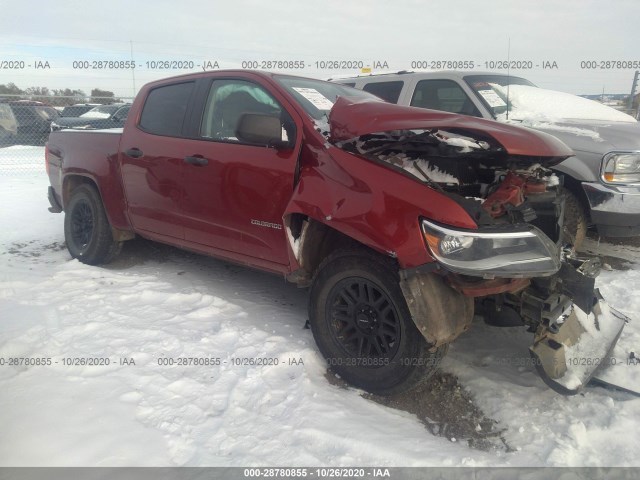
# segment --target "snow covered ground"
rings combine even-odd
[[[412,415],[363,398],[360,391],[342,388],[327,381],[325,367],[309,331],[304,329],[307,293],[273,276],[147,242],[127,243],[121,257],[109,267],[90,267],[71,259],[64,246],[63,216],[47,212],[47,178],[43,171],[16,171],[6,167],[0,171],[0,357],[5,361],[0,367],[0,466],[161,466],[332,465],[413,466],[640,466],[637,450],[637,433],[640,429],[640,397],[593,387],[575,397],[562,397],[547,389],[527,362],[530,337],[519,328],[493,328],[478,323],[453,346],[442,368],[456,375],[486,415],[498,421],[510,449],[476,450],[462,441],[433,435]],[[627,315],[640,319],[640,264],[628,270],[603,272],[598,283],[607,299]],[[169,366],[160,364],[177,357],[207,358],[214,365]],[[277,358],[278,366],[233,365],[233,360],[247,357]],[[66,359],[108,357],[110,365],[83,366],[65,365]],[[7,365],[11,358],[51,359],[51,365]],[[30,165],[42,165],[42,148],[32,147],[26,154]],[[640,340],[640,327],[632,322],[625,333],[633,342]],[[0,148],[0,165],[10,165],[11,150]]]

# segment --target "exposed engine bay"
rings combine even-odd
[[[563,158],[511,155],[492,138],[477,132],[430,129],[425,130],[402,130],[363,135],[358,138],[338,143],[340,148],[376,162],[382,162],[406,175],[410,175],[458,203],[477,223],[479,233],[458,231],[423,221],[426,242],[439,265],[438,273],[451,288],[475,300],[475,314],[483,317],[487,323],[502,326],[524,325],[535,335],[530,353],[543,380],[557,392],[576,395],[588,382],[615,346],[627,318],[612,312],[595,288],[595,279],[600,271],[600,260],[579,258],[574,251],[572,234],[563,228],[564,206],[563,181],[550,168]],[[418,281],[406,280],[402,285],[410,307],[420,304],[420,286],[427,280],[424,276]],[[492,264],[492,260],[502,254],[507,260],[502,265]],[[531,243],[525,256],[525,246],[528,237],[536,237],[537,244]],[[508,263],[510,259],[524,267],[519,270]],[[411,315],[424,317],[425,312],[416,310]],[[539,259],[546,255],[549,261],[543,266]],[[577,363],[574,358],[589,358]]]
[[[548,167],[557,164],[561,159],[545,157],[540,158],[509,156],[505,150],[491,138],[475,133],[473,137],[460,133],[438,130],[410,130],[367,135],[353,141],[341,143],[340,147],[375,161],[384,162],[413,176],[453,199],[463,206],[480,226],[522,223],[527,223],[537,226],[554,242],[560,242],[562,224],[562,208],[561,179]]]

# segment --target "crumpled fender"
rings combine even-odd
[[[290,201],[284,213],[284,219],[295,213],[304,214],[377,251],[389,256],[396,257],[401,268],[409,268],[434,261],[425,245],[419,222],[421,217],[427,217],[434,221],[462,228],[477,229],[477,224],[461,206],[450,198],[410,178],[379,164],[341,150],[309,132],[301,153],[299,177]]]
[[[344,141],[368,134],[396,130],[425,129],[464,130],[490,136],[503,146],[510,155],[549,157],[556,159],[556,163],[575,154],[568,146],[552,135],[523,127],[462,115],[380,102],[366,98],[339,97],[330,112],[330,137],[332,142]]]

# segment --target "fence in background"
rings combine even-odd
[[[132,102],[134,98],[122,97],[115,99],[111,97],[91,97],[91,102],[102,102],[103,105],[84,103],[78,103],[78,100],[90,100],[77,97],[46,96],[38,95],[29,96],[21,95],[0,95],[0,175],[10,172],[44,172],[44,146],[52,129],[65,127],[86,129],[99,128],[121,128],[128,112],[126,106]],[[640,106],[634,111],[627,112],[640,120]],[[111,103],[116,99],[118,104]],[[100,111],[90,111],[96,108]]]
[[[67,128],[92,129],[121,128],[128,113],[128,106],[132,102],[133,98],[94,97],[87,99],[75,97],[31,95],[0,95],[0,174],[11,172],[31,172],[44,171],[44,147],[52,130]]]

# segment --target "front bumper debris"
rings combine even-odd
[[[574,395],[587,385],[600,366],[608,362],[612,351],[618,341],[625,324],[625,319],[612,314],[610,308],[596,289],[594,298],[596,302],[588,314],[575,304],[571,305],[558,321],[555,331],[542,327],[536,333],[534,343],[530,348],[530,352],[535,361],[536,368],[544,382],[554,390],[564,395]]]

